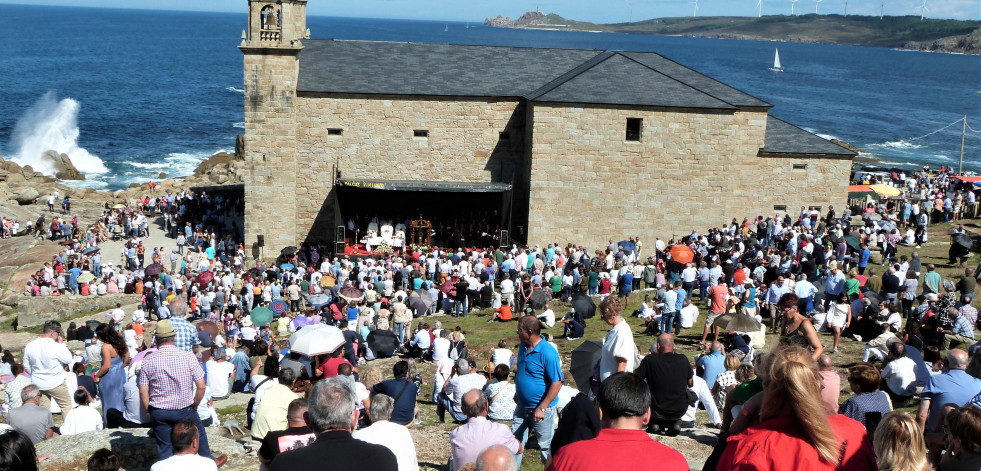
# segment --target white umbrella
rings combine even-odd
[[[323,324],[314,324],[302,328],[295,332],[290,338],[288,342],[291,352],[295,352],[310,356],[325,354],[333,352],[343,345],[345,341],[341,330],[336,327]]]

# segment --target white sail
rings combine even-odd
[[[775,50],[774,65],[769,70],[776,72],[783,72],[784,70],[780,62],[779,54],[778,50]]]

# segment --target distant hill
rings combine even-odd
[[[776,15],[757,17],[701,17],[661,18],[629,23],[597,24],[566,19],[556,14],[547,14],[530,12],[515,20],[506,17],[488,18],[484,24],[488,26],[518,28],[561,29],[659,35],[674,35],[721,38],[860,45],[981,54],[981,21],[929,19],[922,20],[915,16],[888,16],[884,17],[828,15],[811,14],[794,16]]]

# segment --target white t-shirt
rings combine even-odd
[[[258,374],[251,377],[250,382],[250,391],[254,391],[255,402],[256,408],[261,401],[262,394],[269,388],[277,384],[279,384],[277,379],[273,378],[268,381],[263,382],[268,377],[264,375]],[[254,420],[255,412],[255,408],[250,413]]]
[[[433,352],[432,356],[434,362],[438,362],[449,354],[449,351],[451,343],[449,339],[439,337],[441,338],[436,338],[433,342]]]
[[[356,395],[357,407],[359,410],[363,410],[364,405],[363,401],[369,398],[370,394],[365,385],[359,381],[355,381],[353,382]]]
[[[548,328],[552,328],[555,324],[555,315],[553,309],[547,309],[542,313],[537,316],[539,320],[545,323]]]
[[[387,421],[377,422],[368,427],[356,431],[352,434],[353,438],[367,442],[387,447],[396,457],[399,471],[419,471],[414,442],[408,429],[404,426]]]
[[[714,424],[722,424],[722,418],[719,413],[718,409],[710,389],[704,379],[695,374],[692,379],[693,383],[692,390],[696,393],[698,400],[705,408],[709,416],[710,421]],[[682,418],[683,421],[695,421],[697,410],[697,406],[689,406],[685,414]]]
[[[492,353],[492,360],[491,360],[495,367],[499,365],[504,365],[511,366],[511,360],[513,357],[513,353],[510,349],[504,348],[495,348]]]
[[[69,411],[60,430],[62,435],[74,435],[103,429],[103,421],[100,412],[90,406],[80,406]]]
[[[235,367],[233,364],[227,361],[218,362],[213,359],[206,362],[205,367],[207,371],[207,385],[210,389],[214,397],[226,397],[229,393],[229,378]]]
[[[680,310],[680,323],[683,328],[691,328],[697,320],[699,313],[698,307],[694,304],[690,304]]]
[[[600,361],[600,380],[602,381],[617,371],[617,357],[626,359],[626,366],[625,371],[632,372],[635,368],[636,347],[629,324],[625,320],[621,319],[621,321],[610,330],[604,340],[602,353]]]
[[[179,455],[174,455],[167,459],[153,464],[150,469],[152,471],[185,471],[189,470],[202,471],[217,471],[217,466],[214,460],[206,458],[196,454],[183,454]]]
[[[243,326],[240,330],[241,336],[243,340],[248,341],[254,341],[257,333],[255,327],[247,327]]]
[[[911,395],[915,392],[916,384],[915,361],[908,357],[905,357],[890,361],[882,371],[882,378],[886,381],[887,387],[895,393],[903,395]]]

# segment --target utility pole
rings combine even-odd
[[[964,151],[965,139],[967,124],[967,115],[965,114],[963,118],[963,122],[962,137],[961,143],[960,158],[959,173],[963,173],[963,161]]]

